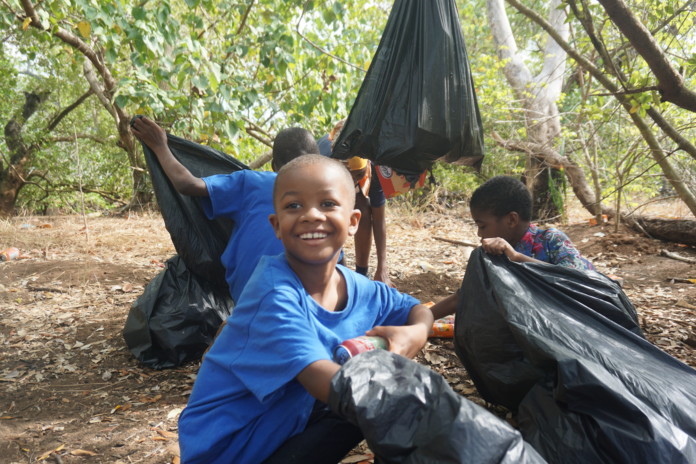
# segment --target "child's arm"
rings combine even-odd
[[[425,344],[434,321],[432,311],[425,305],[418,304],[412,307],[405,326],[377,326],[365,333],[369,336],[380,336],[387,339],[389,344],[389,351],[411,358],[417,354]]]
[[[516,251],[514,249],[505,239],[498,237],[493,238],[488,238],[482,239],[481,243],[485,252],[494,255],[506,255],[512,262],[543,262],[541,261]]]
[[[306,367],[298,374],[296,378],[311,395],[318,400],[327,403],[329,395],[331,379],[340,368],[340,365],[328,360],[320,360],[312,363]]]
[[[174,157],[169,148],[167,142],[166,132],[158,125],[153,121],[145,117],[135,117],[131,124],[131,129],[136,138],[148,146],[154,152],[167,176],[177,191],[182,194],[193,196],[209,196],[207,187],[203,179],[196,177]]]
[[[435,304],[430,308],[433,314],[434,319],[439,319],[444,317],[455,313],[460,300],[459,299],[459,291],[454,294],[449,296]]]

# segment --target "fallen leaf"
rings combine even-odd
[[[63,443],[56,448],[46,452],[39,457],[38,456],[37,461],[41,461],[47,459],[51,454],[61,450],[66,446]]]
[[[168,431],[159,429],[155,429],[156,432],[162,436],[166,438],[178,438],[178,435],[175,433]]]

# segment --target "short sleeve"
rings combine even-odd
[[[395,289],[381,282],[375,282],[371,282],[377,287],[379,294],[379,298],[383,303],[379,306],[381,310],[375,325],[391,325],[398,326],[405,325],[411,310],[414,306],[420,304],[420,301],[409,295],[402,293]],[[369,307],[376,307],[374,306],[366,306]]]
[[[552,229],[545,230],[544,238],[550,263],[559,265],[570,268],[582,270],[594,270],[594,266],[589,261],[582,257],[580,253],[565,233],[557,229]]]
[[[231,363],[231,367],[240,381],[262,402],[279,389],[291,381],[306,367],[313,362],[324,359],[331,359],[330,354],[318,338],[314,320],[310,315],[304,299],[290,291],[272,291],[266,297],[262,298],[255,314],[248,321],[248,339]]]
[[[200,199],[205,213],[209,219],[213,219],[232,215],[239,210],[240,200],[246,191],[245,185],[247,176],[245,170],[227,174],[222,174],[205,177],[203,179],[206,185],[210,197]]]

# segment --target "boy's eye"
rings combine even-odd
[[[329,208],[337,206],[337,203],[334,201],[330,200],[326,200],[322,202],[322,206],[325,207]]]
[[[284,209],[297,209],[301,207],[302,206],[298,203],[296,202],[292,202],[287,204],[284,206]]]

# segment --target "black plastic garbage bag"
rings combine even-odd
[[[123,332],[123,336],[130,351],[147,366],[158,369],[174,367],[186,362],[199,359],[212,340],[219,326],[230,313],[233,306],[220,257],[229,241],[233,224],[227,219],[208,220],[199,199],[179,194],[170,182],[150,148],[142,144],[160,210],[178,255],[167,262],[166,269],[152,280],[130,310]],[[174,156],[197,177],[228,173],[247,168],[243,164],[220,151],[168,134],[168,144]]]
[[[233,305],[228,289],[219,289],[206,280],[189,271],[181,257],[175,256],[166,261],[166,268],[147,285],[143,293],[134,303],[128,315],[123,331],[124,338],[130,350],[138,360],[147,366],[155,369],[172,368],[187,362],[200,359],[207,347],[211,344],[219,326],[229,315]]]
[[[404,357],[382,350],[364,353],[349,360],[332,379],[329,404],[334,412],[360,428],[371,449],[380,463],[508,463],[512,464],[545,462],[532,447],[525,443],[519,433],[498,417],[454,392],[441,375]]]
[[[468,59],[454,0],[395,0],[378,48],[341,133],[336,142],[332,156],[342,159],[358,156],[369,158],[377,164],[391,167],[404,175],[416,175],[430,168],[434,160],[441,158],[445,161],[479,167],[484,154],[483,130]]]
[[[142,144],[156,197],[167,229],[177,252],[191,272],[210,281],[220,288],[229,288],[224,280],[225,274],[220,258],[229,240],[232,227],[231,221],[223,218],[212,220],[206,218],[199,199],[180,194],[174,189],[159,163],[155,155],[147,146]],[[224,174],[249,168],[232,157],[211,148],[168,134],[168,144],[175,158],[185,166],[195,177],[203,177],[218,174]]]
[[[635,310],[617,285],[600,274],[535,263],[513,263],[503,257],[492,257],[477,249],[471,256],[462,287],[463,298],[455,320],[455,349],[484,399],[518,411],[518,422],[523,435],[549,462],[568,463],[621,462],[696,462],[696,371],[668,355],[643,338],[635,323]]]

